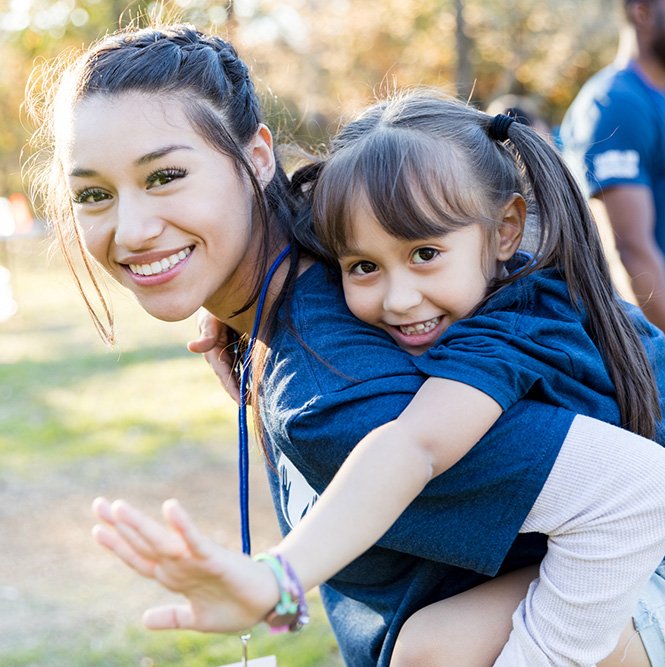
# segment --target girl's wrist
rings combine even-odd
[[[296,631],[309,622],[308,610],[304,591],[297,575],[289,563],[279,552],[273,550],[266,553],[260,553],[253,559],[257,562],[265,564],[271,570],[273,581],[277,583],[278,593],[278,601],[264,619],[274,632]]]

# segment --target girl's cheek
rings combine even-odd
[[[372,318],[370,298],[368,300],[369,295],[360,291],[352,289],[345,292],[345,298],[349,309],[356,318],[365,321],[370,321]]]

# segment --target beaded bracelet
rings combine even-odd
[[[279,589],[280,599],[276,606],[264,619],[271,627],[273,632],[297,631],[309,622],[308,610],[305,595],[300,582],[292,567],[285,558],[276,552],[257,554],[253,559],[258,562],[264,562],[269,566],[277,581]]]

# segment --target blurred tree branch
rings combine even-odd
[[[50,57],[65,47],[84,45],[138,17],[148,15],[183,19],[231,38],[253,70],[265,98],[269,122],[288,136],[317,146],[336,128],[340,113],[349,115],[370,102],[375,95],[401,86],[434,85],[467,98],[473,89],[473,101],[484,106],[495,95],[512,92],[539,97],[550,122],[556,122],[584,79],[613,58],[616,37],[615,0],[371,0],[166,0],[5,0],[6,10],[0,12],[0,44],[3,66],[0,70],[0,195],[20,188],[19,152],[28,135],[18,115],[25,82],[36,57]]]

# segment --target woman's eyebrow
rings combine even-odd
[[[172,152],[179,150],[193,150],[193,147],[186,145],[169,145],[146,154],[137,159],[134,163],[138,166],[143,165],[160,158]]]
[[[137,166],[145,165],[175,151],[182,150],[194,150],[193,147],[186,145],[169,145],[148,153],[138,158],[134,163]],[[92,169],[88,169],[81,167],[74,167],[69,174],[72,177],[77,177],[88,178],[98,176],[98,172]]]

